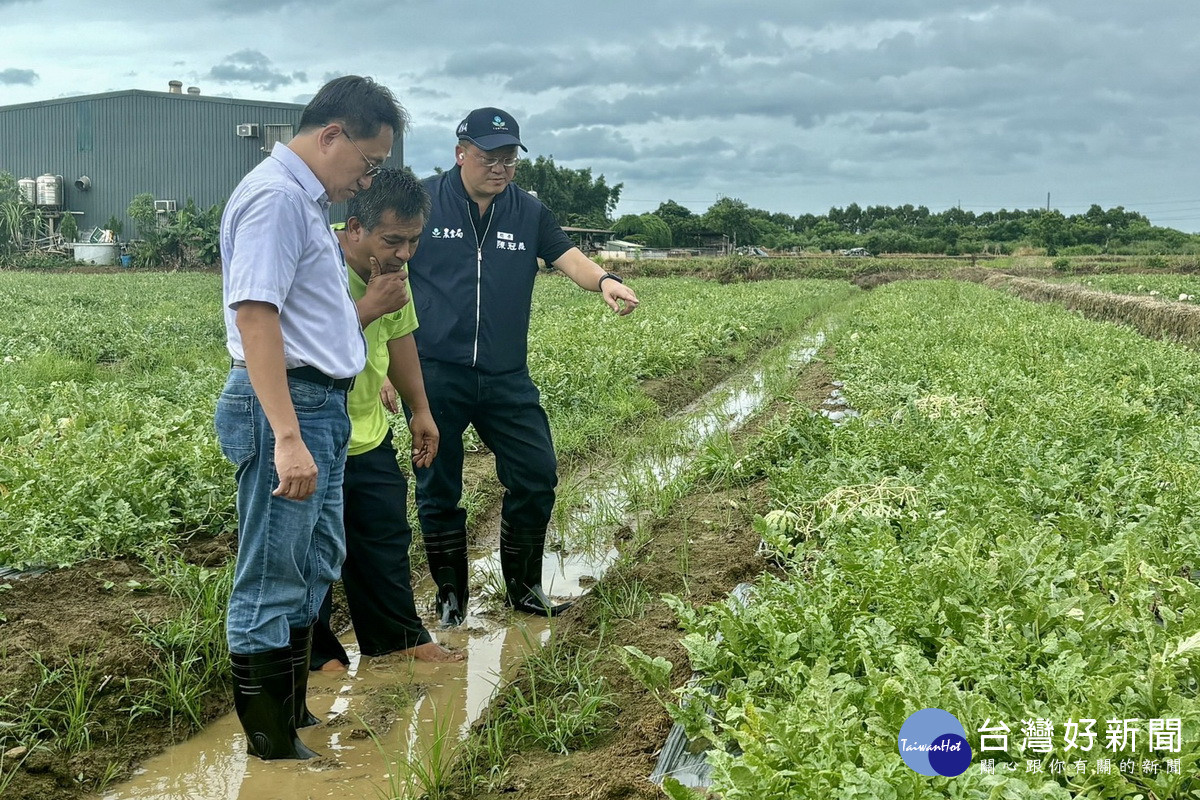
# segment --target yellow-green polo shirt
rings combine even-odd
[[[348,455],[359,455],[375,448],[384,440],[388,430],[388,421],[379,393],[387,374],[389,360],[388,341],[410,334],[418,327],[414,301],[410,296],[410,300],[401,310],[383,316],[369,324],[363,331],[367,346],[367,359],[365,368],[357,377],[353,388],[348,395],[348,410],[352,426]],[[351,296],[356,301],[363,297],[367,289],[366,282],[347,264]]]

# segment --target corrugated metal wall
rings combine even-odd
[[[298,127],[302,106],[158,92],[129,91],[0,108],[0,169],[20,178],[34,178],[47,173],[62,176],[67,209],[85,212],[79,223],[81,230],[104,224],[113,214],[124,222],[124,239],[136,234],[125,212],[133,196],[148,191],[157,199],[175,200],[181,208],[190,197],[201,208],[224,202],[239,180],[263,158],[264,124],[289,124]],[[235,128],[242,123],[259,124],[259,138],[237,137]],[[78,191],[73,183],[84,174],[91,179],[90,191]],[[401,144],[398,140],[390,163],[402,163]]]

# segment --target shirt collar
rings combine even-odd
[[[347,272],[353,296],[357,298],[362,296],[365,292],[367,288],[367,284],[348,262],[347,263],[343,252],[343,264]]]
[[[328,204],[329,200],[326,190],[307,163],[284,143],[275,143],[269,156],[280,162],[314,201]]]
[[[452,190],[461,197],[469,199],[469,195],[467,193],[461,177],[461,168],[456,164],[449,172],[448,180]]]
[[[340,258],[347,273],[352,297],[357,300],[365,294],[368,285],[349,263],[344,250],[341,246],[341,241],[337,236],[337,231],[345,229],[345,223],[338,223],[331,227],[338,245]]]
[[[485,219],[495,208],[502,198],[508,195],[515,185],[511,182],[500,195],[493,197],[492,202],[488,204],[488,209],[482,216],[478,212],[478,205],[470,196],[461,177],[461,167],[456,165],[448,171],[448,179],[450,183],[451,191],[458,195],[461,200],[465,200],[470,203],[474,220],[479,221]]]

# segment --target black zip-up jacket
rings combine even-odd
[[[541,201],[511,183],[490,205],[477,230],[478,207],[467,195],[457,167],[422,181],[432,198],[432,208],[417,250],[407,266],[420,326],[414,333],[420,358],[474,367],[486,373],[504,373],[526,368],[533,283],[538,270],[537,257],[550,264],[574,246]]]

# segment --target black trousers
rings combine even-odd
[[[369,657],[416,646],[433,640],[416,611],[411,579],[409,552],[413,534],[407,520],[407,482],[399,465],[390,430],[384,441],[377,447],[365,453],[347,458],[343,485],[346,555],[342,576],[349,611],[361,652]],[[348,664],[349,658],[330,627],[332,596],[332,590],[325,597],[314,629],[311,666],[317,668],[329,660],[336,659]]]
[[[427,398],[440,434],[439,453],[429,468],[416,469],[418,513],[422,531],[435,533],[466,530],[466,512],[460,507],[464,456],[461,437],[468,424],[473,424],[482,441],[495,454],[497,475],[505,490],[502,503],[502,517],[518,528],[545,528],[551,519],[557,482],[557,465],[548,420],[540,401],[540,395],[527,370],[491,375],[470,367],[423,359],[421,363]]]

